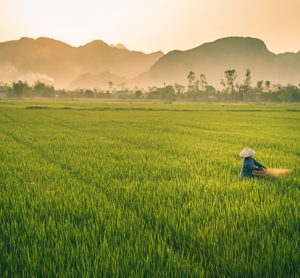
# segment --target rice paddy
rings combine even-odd
[[[298,104],[289,105],[158,103],[55,100],[2,100],[0,104],[0,277],[87,277],[91,276],[118,277],[251,277],[256,276],[279,277],[295,277],[300,275],[300,108]],[[256,150],[256,159],[269,168],[291,169],[283,175],[253,179],[243,179],[239,176],[241,161],[238,154],[246,145]]]

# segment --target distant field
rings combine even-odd
[[[179,110],[198,111],[238,111],[240,110],[244,112],[249,110],[252,111],[295,111],[300,112],[300,103],[288,104],[272,104],[258,103],[260,104],[250,103],[209,103],[185,102],[159,101],[147,101],[107,100],[75,99],[48,99],[38,98],[36,99],[28,99],[12,100],[6,99],[0,100],[0,107],[13,108],[40,109],[73,109],[96,110],[148,110],[152,111],[163,110],[170,110],[175,111]]]
[[[81,277],[96,276],[175,277],[265,276],[298,277],[300,273],[300,105],[212,104],[187,103],[44,100],[1,100],[0,105],[0,277],[24,276],[29,277]],[[238,154],[245,145],[254,148],[257,152],[256,158],[262,163],[272,168],[288,168],[294,171],[282,177],[244,180],[239,177],[241,162]]]

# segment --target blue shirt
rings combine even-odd
[[[264,169],[265,167],[254,159],[253,157],[245,157],[247,158],[243,158],[242,167],[242,171],[241,169],[240,175],[243,177],[252,177],[254,176],[252,172],[254,170],[258,171]]]

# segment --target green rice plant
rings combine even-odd
[[[0,101],[0,277],[20,276],[25,277],[115,276],[152,277],[217,277],[222,276],[245,277],[255,276],[296,277],[300,275],[300,193],[299,189],[300,151],[300,105],[215,104],[112,102],[106,101],[22,100],[20,101]],[[241,161],[238,154],[246,145],[257,150],[257,159],[268,167],[293,169],[291,173],[276,178],[242,179],[239,175]]]

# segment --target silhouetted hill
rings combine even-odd
[[[215,85],[220,84],[220,80],[224,77],[224,71],[228,69],[236,69],[240,80],[239,81],[243,80],[246,69],[248,68],[252,71],[253,81],[262,80],[269,80],[273,82],[287,83],[290,82],[296,84],[300,84],[300,52],[296,53],[286,53],[277,55],[269,51],[263,41],[253,38],[231,37],[217,40],[186,51],[172,51],[162,57],[151,67],[149,71],[142,74],[137,78],[131,81],[134,83],[150,85],[168,83],[168,84],[177,83],[187,84],[187,76],[190,71],[193,71],[199,75],[204,72],[209,83]]]
[[[94,41],[79,47],[74,47],[62,42],[53,39],[45,38],[39,38],[35,39],[29,38],[22,38],[19,40],[0,43],[0,81],[9,82],[20,79],[31,81],[39,80],[53,82],[58,86],[64,86],[79,76],[87,72],[94,74],[98,74],[107,71],[129,78],[148,70],[163,54],[162,52],[156,52],[151,54],[147,54],[137,51],[130,51],[121,45],[111,46],[100,40]]]
[[[228,69],[236,69],[239,83],[243,81],[245,72],[248,67],[252,72],[253,85],[258,80],[269,80],[273,83],[292,83],[296,85],[300,83],[300,53],[289,53],[275,54],[269,51],[263,41],[254,38],[232,37],[220,39],[185,51],[174,50],[163,56],[162,52],[147,54],[137,51],[129,51],[123,44],[109,45],[99,39],[78,47],[74,47],[60,41],[42,37],[37,39],[25,38],[19,40],[0,43],[0,81],[9,82],[20,79],[32,82],[39,80],[43,82],[50,82],[59,87],[91,88],[105,86],[111,81],[116,84],[125,82],[131,86],[145,86],[179,83],[187,85],[187,76],[190,71],[194,71],[199,76],[201,72],[205,74],[209,83],[218,86],[224,75],[224,71]]]

